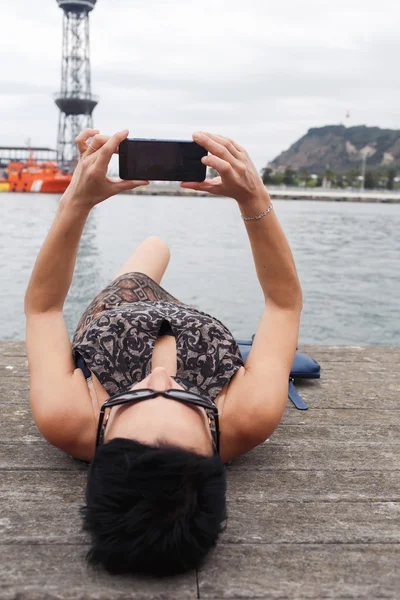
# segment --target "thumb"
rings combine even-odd
[[[216,189],[216,186],[212,184],[212,180],[206,180],[202,182],[182,182],[180,183],[180,187],[187,189],[191,189],[196,191],[200,191],[213,193]]]
[[[179,186],[186,189],[190,189],[194,190],[199,191],[205,190],[204,182],[181,182]]]
[[[112,183],[113,187],[115,191],[114,193],[118,193],[131,190],[141,186],[145,186],[149,184],[149,181],[145,180],[123,180],[121,181],[117,181]]]

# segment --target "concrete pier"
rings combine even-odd
[[[395,204],[400,203],[400,190],[395,191],[381,190],[339,189],[290,187],[280,186],[268,186],[269,193],[272,200],[308,200],[338,202],[381,203],[386,203]],[[207,196],[209,194],[181,188],[178,182],[151,182],[148,186],[136,188],[131,193],[137,195],[176,196]]]
[[[321,363],[321,380],[298,383],[297,387],[310,407],[308,411],[297,411],[289,402],[282,422],[269,440],[228,467],[228,525],[217,546],[202,568],[180,577],[157,581],[140,577],[113,577],[87,568],[84,558],[89,543],[80,529],[79,509],[84,499],[86,468],[46,443],[36,429],[29,407],[29,381],[23,342],[0,342],[0,387],[1,409],[0,462],[0,600],[94,599],[98,600],[131,599],[229,598],[302,599],[338,598],[367,599],[400,597],[400,387],[399,379],[400,347],[320,346],[300,346]]]

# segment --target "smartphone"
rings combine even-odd
[[[119,149],[119,177],[124,180],[152,180],[175,181],[193,181],[200,182],[206,179],[206,166],[201,162],[201,158],[207,155],[207,150],[195,142],[179,140],[164,140],[129,138],[120,143]]]

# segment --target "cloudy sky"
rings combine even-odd
[[[196,128],[221,133],[236,139],[247,148],[260,168],[314,126],[343,123],[351,125],[365,124],[400,129],[400,73],[398,63],[400,52],[400,3],[396,0],[99,0],[91,18],[92,91],[101,97],[94,114],[96,127],[107,133],[127,127],[135,137],[188,138]],[[0,89],[0,145],[20,145],[30,138],[33,144],[55,147],[58,113],[52,95],[60,86],[61,35],[62,13],[55,0],[15,0],[2,3],[0,11],[1,34],[0,39],[1,68]]]

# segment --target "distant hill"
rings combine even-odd
[[[283,170],[286,166],[298,170],[307,170],[314,173],[318,173],[328,168],[336,172],[342,172],[352,167],[360,167],[363,154],[368,155],[367,168],[390,167],[400,167],[400,130],[382,129],[378,127],[357,126],[347,128],[343,125],[333,125],[310,129],[307,134],[297,141],[287,150],[283,152],[268,165],[277,170]]]

